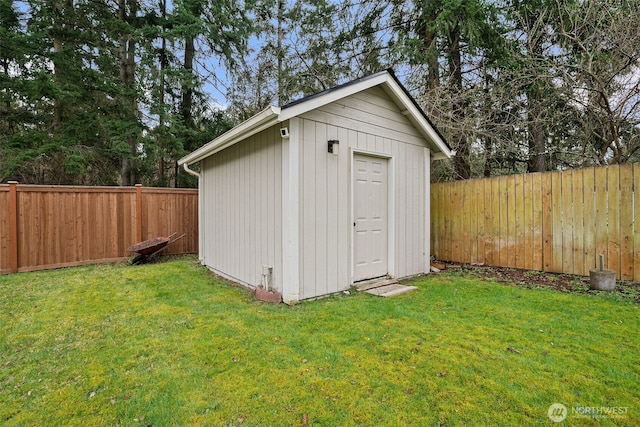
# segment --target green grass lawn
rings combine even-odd
[[[542,289],[519,289],[453,273],[432,275],[412,281],[420,289],[388,300],[365,294],[340,295],[291,307],[256,302],[248,291],[217,279],[190,258],[146,266],[102,265],[0,277],[0,425],[123,425],[127,426],[206,425],[352,425],[501,425],[552,424],[546,413],[552,403],[563,403],[570,410],[565,425],[593,425],[594,418],[581,418],[571,411],[578,407],[627,407],[621,419],[602,418],[600,424],[638,425],[640,421],[640,305],[602,296],[568,294]]]

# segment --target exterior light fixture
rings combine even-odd
[[[331,153],[336,156],[339,154],[339,141],[337,140],[329,140],[328,143],[328,152]]]

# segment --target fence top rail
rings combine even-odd
[[[99,186],[76,186],[54,185],[16,184],[16,191],[21,192],[48,192],[71,193],[128,193],[135,194],[136,187]],[[165,188],[141,187],[142,192],[147,193],[180,194],[197,194],[198,189],[183,189]],[[9,192],[10,184],[0,184],[0,192]]]
[[[586,171],[605,170],[608,168],[613,168],[617,167],[621,168],[629,168],[633,167],[634,163],[625,163],[627,164],[597,165],[592,165],[576,168],[557,170],[551,170],[543,172],[536,172],[516,173],[486,177],[479,177],[462,180],[457,180],[434,182],[430,184],[433,187],[449,185],[453,183],[460,182],[471,183],[475,181],[489,181],[503,179],[510,177],[519,177],[542,176],[561,175],[567,173],[583,172]]]
[[[553,170],[555,171],[539,172],[515,173],[510,174],[498,175],[487,177],[478,177],[466,179],[453,180],[449,181],[432,182],[430,185],[433,187],[451,185],[449,184],[463,182],[469,184],[479,181],[498,181],[502,179],[522,177],[541,176],[544,174],[561,173],[565,171]],[[575,170],[573,169],[567,169],[570,170]]]
[[[183,188],[169,188],[161,187],[163,188],[157,187],[142,187],[141,190],[144,193],[151,193],[174,194],[192,194],[197,195],[199,189]]]

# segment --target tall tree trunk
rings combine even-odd
[[[134,91],[135,73],[135,42],[130,32],[129,30],[127,33],[121,34],[119,38],[119,73],[120,81],[123,85],[125,89],[123,100],[125,120],[133,127],[137,119],[138,114]],[[133,159],[137,156],[136,137],[133,129],[128,129],[126,133],[125,140],[130,150],[128,154],[122,157],[121,170],[121,184],[124,186],[131,186],[135,184],[136,179],[135,172],[133,168]],[[138,4],[137,0],[118,0],[118,18],[123,24],[127,24],[130,17],[135,17],[138,9]],[[127,13],[127,4],[130,10]]]
[[[160,52],[160,91],[159,98],[160,108],[158,128],[158,147],[159,155],[157,169],[158,167],[158,182],[160,186],[166,186],[165,169],[166,168],[164,155],[165,145],[165,113],[164,109],[165,99],[165,71],[167,67],[166,42],[165,32],[166,18],[166,0],[161,0],[160,4],[162,17],[161,51]]]
[[[193,86],[192,72],[195,53],[195,43],[194,36],[187,36],[185,40],[185,46],[183,67],[187,72],[188,77],[183,81],[182,88],[182,95],[181,112],[184,125],[189,129],[192,127],[192,115],[193,93],[192,84]]]
[[[182,91],[181,114],[184,125],[188,130],[193,127],[192,117],[193,97],[194,93],[193,86],[194,81],[193,76],[193,67],[195,55],[195,40],[200,31],[189,30],[184,34],[185,40],[183,67],[187,75],[182,81]],[[199,1],[188,2],[189,12],[193,20],[192,25],[195,26],[196,22],[203,14],[203,2]],[[192,147],[185,147],[189,149]]]
[[[183,67],[188,73],[188,77],[182,81],[182,91],[181,114],[184,126],[185,126],[187,134],[187,139],[189,132],[193,126],[192,110],[193,104],[193,90],[192,86],[193,82],[192,74],[194,57],[195,55],[195,39],[193,35],[188,35],[185,39],[185,47]],[[175,170],[174,187],[179,188],[179,169],[176,162],[174,169]],[[191,149],[188,143],[186,149]]]
[[[277,21],[277,82],[278,86],[277,91],[277,99],[278,105],[282,105],[283,101],[283,59],[284,61],[283,42],[284,35],[283,28],[283,22],[284,0],[278,0]]]
[[[484,109],[490,121],[495,121],[497,115],[493,113],[494,109],[492,104],[491,95],[491,87],[493,83],[487,70],[485,60],[483,60],[481,64],[483,69],[484,85]],[[495,160],[493,159],[494,153],[494,139],[492,135],[485,135],[483,143],[485,156],[483,175],[485,177],[491,177],[492,173],[492,167]]]
[[[60,88],[63,84],[64,80],[63,75],[64,71],[64,67],[61,62],[63,51],[63,39],[65,15],[65,1],[56,1],[53,5],[54,18],[53,33],[53,73],[55,81]],[[60,131],[62,127],[63,105],[62,101],[59,95],[54,99],[52,128],[54,132]]]
[[[545,129],[543,124],[543,120],[535,116],[538,108],[534,107],[532,112],[531,109],[531,99],[530,102],[530,114],[533,113],[534,117],[529,119],[528,124],[529,149],[528,172],[543,172],[547,170],[547,156],[545,152],[546,148],[545,137]]]
[[[529,87],[526,93],[528,106],[527,117],[529,156],[527,166],[528,172],[543,172],[547,170],[546,140],[546,132],[544,124],[544,113],[547,108],[544,104],[543,87],[544,82],[534,81]],[[539,39],[532,38],[528,46],[530,56],[536,59],[543,57],[543,51]]]
[[[454,137],[454,144],[456,151],[456,155],[454,158],[454,167],[457,176],[462,179],[469,179],[471,175],[471,170],[469,160],[469,150],[468,139],[464,129],[466,103],[463,98],[462,81],[462,55],[460,45],[460,31],[457,24],[448,34],[449,50],[448,58],[453,100],[452,98],[452,104],[454,123],[458,124],[458,128]]]
[[[183,68],[186,72],[186,76],[182,81],[182,97],[180,109],[181,116],[185,130],[185,142],[184,147],[187,151],[195,149],[192,139],[191,132],[194,128],[193,111],[194,84],[193,67],[195,55],[195,41],[201,30],[191,30],[185,33],[184,38],[185,43],[184,52]],[[192,1],[188,6],[190,14],[194,21],[191,23],[195,26],[196,22],[204,14],[204,2],[200,1]],[[176,163],[175,170],[175,176],[174,187],[180,186],[178,173],[179,169]]]
[[[424,25],[424,45],[426,52],[426,60],[428,69],[427,72],[427,90],[434,90],[440,86],[439,69],[439,63],[438,59],[439,55],[436,43],[437,38],[435,33],[430,28],[430,23],[437,19],[437,15],[435,11],[432,11],[428,16],[426,20],[422,25]]]

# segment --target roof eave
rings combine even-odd
[[[387,87],[398,100],[406,107],[405,114],[409,115],[423,135],[430,141],[435,153],[442,153],[440,157],[450,158],[456,154],[448,145],[432,123],[428,119],[422,110],[417,104],[415,100],[411,97],[392,74],[388,72],[386,81]]]
[[[270,106],[252,117],[184,157],[177,161],[179,165],[196,163],[211,155],[228,147],[243,139],[251,136],[279,122],[280,107]]]
[[[329,103],[349,96],[372,87],[377,86],[386,81],[387,77],[387,72],[380,72],[365,79],[346,85],[335,90],[331,90],[319,96],[312,96],[305,100],[300,100],[303,102],[295,102],[283,107],[280,114],[280,120],[284,121],[323,106]]]

